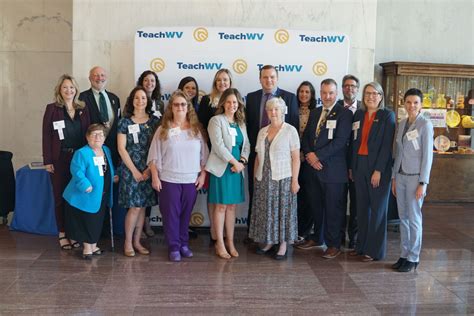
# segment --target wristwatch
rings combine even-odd
[[[243,159],[240,159],[239,162],[240,162],[244,165],[247,165],[248,162]]]
[[[419,182],[420,185],[425,185],[427,183],[423,182]]]

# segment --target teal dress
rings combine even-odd
[[[238,173],[234,173],[230,170],[232,166],[229,162],[224,173],[221,177],[217,177],[212,174],[210,176],[210,180],[208,194],[208,202],[215,204],[236,204],[243,203],[245,200],[244,185],[243,172]],[[232,156],[237,160],[239,160],[241,156],[241,152],[243,144],[243,135],[237,123],[231,123],[230,126],[236,129],[237,133],[235,146],[232,147]]]

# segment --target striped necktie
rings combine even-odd
[[[322,129],[325,124],[327,116],[329,111],[328,109],[324,109],[321,115],[322,115],[321,119],[317,127],[316,132],[316,138],[318,137]]]

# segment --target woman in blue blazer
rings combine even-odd
[[[114,179],[114,170],[110,151],[107,147],[103,145],[105,139],[104,128],[102,124],[92,124],[88,129],[86,133],[88,144],[75,152],[72,160],[70,169],[72,177],[63,194],[66,204],[66,233],[73,239],[83,243],[83,259],[89,259],[94,255],[99,255],[103,252],[97,246],[101,233],[106,207],[112,207],[113,202],[112,191],[112,187]]]
[[[395,118],[393,112],[384,108],[384,94],[381,86],[374,81],[365,85],[363,92],[363,97],[361,108],[355,112],[353,122],[351,169],[349,173],[355,182],[357,207],[357,217],[359,232],[355,250],[350,254],[355,255],[361,255],[364,262],[383,259],[386,254],[387,230],[387,213],[390,190],[392,159],[392,148],[395,125]]]
[[[421,209],[429,180],[433,157],[433,126],[430,120],[426,118],[420,113],[422,105],[423,95],[420,90],[411,88],[404,95],[405,108],[409,117],[399,123],[396,135],[395,158],[392,175],[392,192],[396,196],[400,223],[400,239],[401,255],[398,261],[391,267],[400,272],[408,272],[417,267],[421,250],[422,232],[422,214]]]

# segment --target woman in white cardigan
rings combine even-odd
[[[208,132],[211,143],[211,152],[206,165],[206,170],[211,173],[208,194],[208,202],[216,205],[214,212],[213,223],[216,236],[215,248],[217,256],[224,259],[239,256],[233,242],[236,205],[245,201],[243,173],[250,151],[250,147],[245,124],[244,105],[239,91],[233,88],[228,88],[223,93],[219,101],[216,113],[209,121]],[[226,245],[223,238],[224,225],[226,233]]]
[[[265,245],[257,249],[257,254],[267,254],[276,243],[280,245],[273,258],[277,260],[284,260],[287,256],[287,244],[297,239],[297,199],[296,195],[299,190],[298,177],[300,162],[299,154],[300,146],[298,131],[291,125],[284,122],[284,115],[287,106],[282,98],[273,98],[266,103],[265,109],[270,120],[270,124],[259,131],[255,148],[257,155],[254,168],[255,184],[249,233],[249,237]]]

